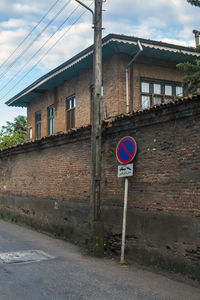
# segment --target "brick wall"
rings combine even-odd
[[[28,143],[21,147],[14,148],[1,154],[0,163],[0,180],[1,208],[4,207],[4,213],[8,213],[10,216],[37,228],[63,235],[67,238],[76,242],[85,240],[88,236],[88,200],[90,181],[90,156],[89,129],[83,129],[66,136],[56,136],[48,140],[42,139],[34,143]]]
[[[128,212],[127,221],[127,257],[134,260],[138,259],[163,266],[167,268],[183,267],[184,272],[189,268],[187,263],[195,270],[199,269],[200,233],[200,140],[199,136],[200,116],[200,97],[185,100],[136,113],[131,116],[119,118],[115,122],[105,123],[103,129],[102,192],[102,207],[105,230],[106,249],[119,254],[123,204],[124,179],[117,179],[117,169],[118,163],[115,156],[116,145],[123,136],[129,135],[134,137],[138,145],[138,151],[134,164],[134,176],[129,178]],[[62,134],[17,146],[0,152],[0,211],[2,216],[6,216],[61,235],[75,242],[85,242],[88,237],[88,213],[90,177],[90,127],[85,127],[67,134]],[[194,275],[200,279],[199,271]]]
[[[92,70],[88,70],[83,73],[67,81],[55,89],[44,94],[30,103],[28,107],[28,127],[32,126],[33,130],[33,138],[35,138],[35,112],[41,110],[42,116],[42,129],[41,136],[47,136],[47,107],[53,104],[55,105],[55,133],[61,131],[66,132],[67,125],[66,106],[66,98],[74,94],[76,95],[76,101],[75,124],[76,128],[90,124],[91,101],[90,88],[92,81]],[[126,98],[125,69],[131,58],[127,55],[123,54],[118,54],[108,59],[103,62],[103,84],[104,88],[103,103],[103,118],[106,119],[126,112]],[[133,109],[136,110],[140,109],[140,77],[168,80],[181,82],[183,76],[180,71],[176,69],[176,64],[164,61],[154,60],[142,57],[143,58],[138,58],[134,64],[133,71]],[[131,94],[129,90],[129,102],[131,102]],[[129,77],[129,84],[130,82],[130,75]]]
[[[180,258],[191,263],[195,261],[200,263],[200,160],[200,140],[199,136],[200,120],[200,99],[195,102],[169,106],[163,109],[152,109],[143,113],[134,114],[131,118],[122,118],[108,125],[104,133],[103,174],[103,194],[105,229],[108,236],[107,242],[108,246],[119,255],[122,219],[124,179],[117,178],[117,169],[118,163],[115,157],[115,151],[118,141],[124,136],[133,136],[138,143],[138,152],[134,163],[134,176],[129,178],[128,210],[127,219],[127,256],[134,260],[138,259],[143,262],[157,264],[170,269],[180,269]],[[159,260],[155,253],[159,253]]]

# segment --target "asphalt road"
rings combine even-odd
[[[108,259],[99,259],[83,256],[78,248],[68,243],[28,229],[23,227],[0,220],[0,300],[19,300],[62,299],[72,299],[81,300],[85,299],[118,300],[122,299],[141,300],[200,300],[200,286],[195,286],[188,283],[175,280],[163,275],[153,273],[136,266],[120,266],[116,261]],[[44,260],[19,263],[12,263],[12,253],[18,251],[18,254],[26,250],[39,250],[51,255]],[[3,260],[8,252],[13,252],[7,256],[9,264]]]

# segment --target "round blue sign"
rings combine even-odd
[[[132,161],[134,158],[136,154],[137,150],[137,145],[135,141],[132,137],[128,136],[123,138],[122,138],[119,142],[116,149],[116,156],[119,162],[123,164],[126,164]]]

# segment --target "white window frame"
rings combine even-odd
[[[176,99],[177,98],[183,97],[183,89],[181,85],[181,83],[177,82],[161,80],[145,78],[141,78],[140,81],[141,108],[143,109],[147,109],[155,105],[158,105],[162,103],[167,103]],[[160,93],[155,93],[159,90],[155,91],[153,90],[160,85]],[[149,84],[149,85],[148,89],[144,90],[145,84]],[[167,89],[171,89],[168,87],[172,87],[170,93],[166,93]],[[147,98],[149,98],[148,104],[147,102]],[[180,93],[181,89],[182,91],[181,96]],[[143,98],[144,100],[146,102],[143,102]],[[176,94],[179,93],[179,95]]]

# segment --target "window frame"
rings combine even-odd
[[[140,107],[143,109],[147,109],[153,106],[158,105],[162,103],[167,103],[176,99],[176,98],[180,98],[184,96],[184,92],[183,88],[180,83],[181,82],[156,79],[141,77],[140,80]],[[149,97],[150,101],[150,105],[148,107],[144,108],[143,107],[142,96],[146,96]],[[143,92],[142,89],[142,83],[148,83],[149,85],[149,92]],[[160,85],[161,92],[160,94],[154,93],[154,84],[156,84]],[[166,85],[167,86],[171,86],[172,88],[172,95],[167,95],[165,92]],[[180,96],[176,95],[177,89],[177,87],[182,88],[182,96]],[[161,98],[161,103],[154,103],[153,100],[156,96]]]
[[[66,125],[67,130],[69,130],[73,128],[75,128],[75,116],[76,102],[76,98],[75,94],[72,95],[66,98],[66,116],[67,120]]]
[[[35,138],[37,139],[41,138],[41,125],[42,121],[41,123],[42,117],[41,110],[36,112],[35,113]],[[36,117],[40,115],[40,118]]]
[[[54,134],[54,121],[55,109],[54,105],[49,105],[51,106],[47,107],[47,134],[48,136]],[[53,108],[53,113],[51,116],[51,111]]]

